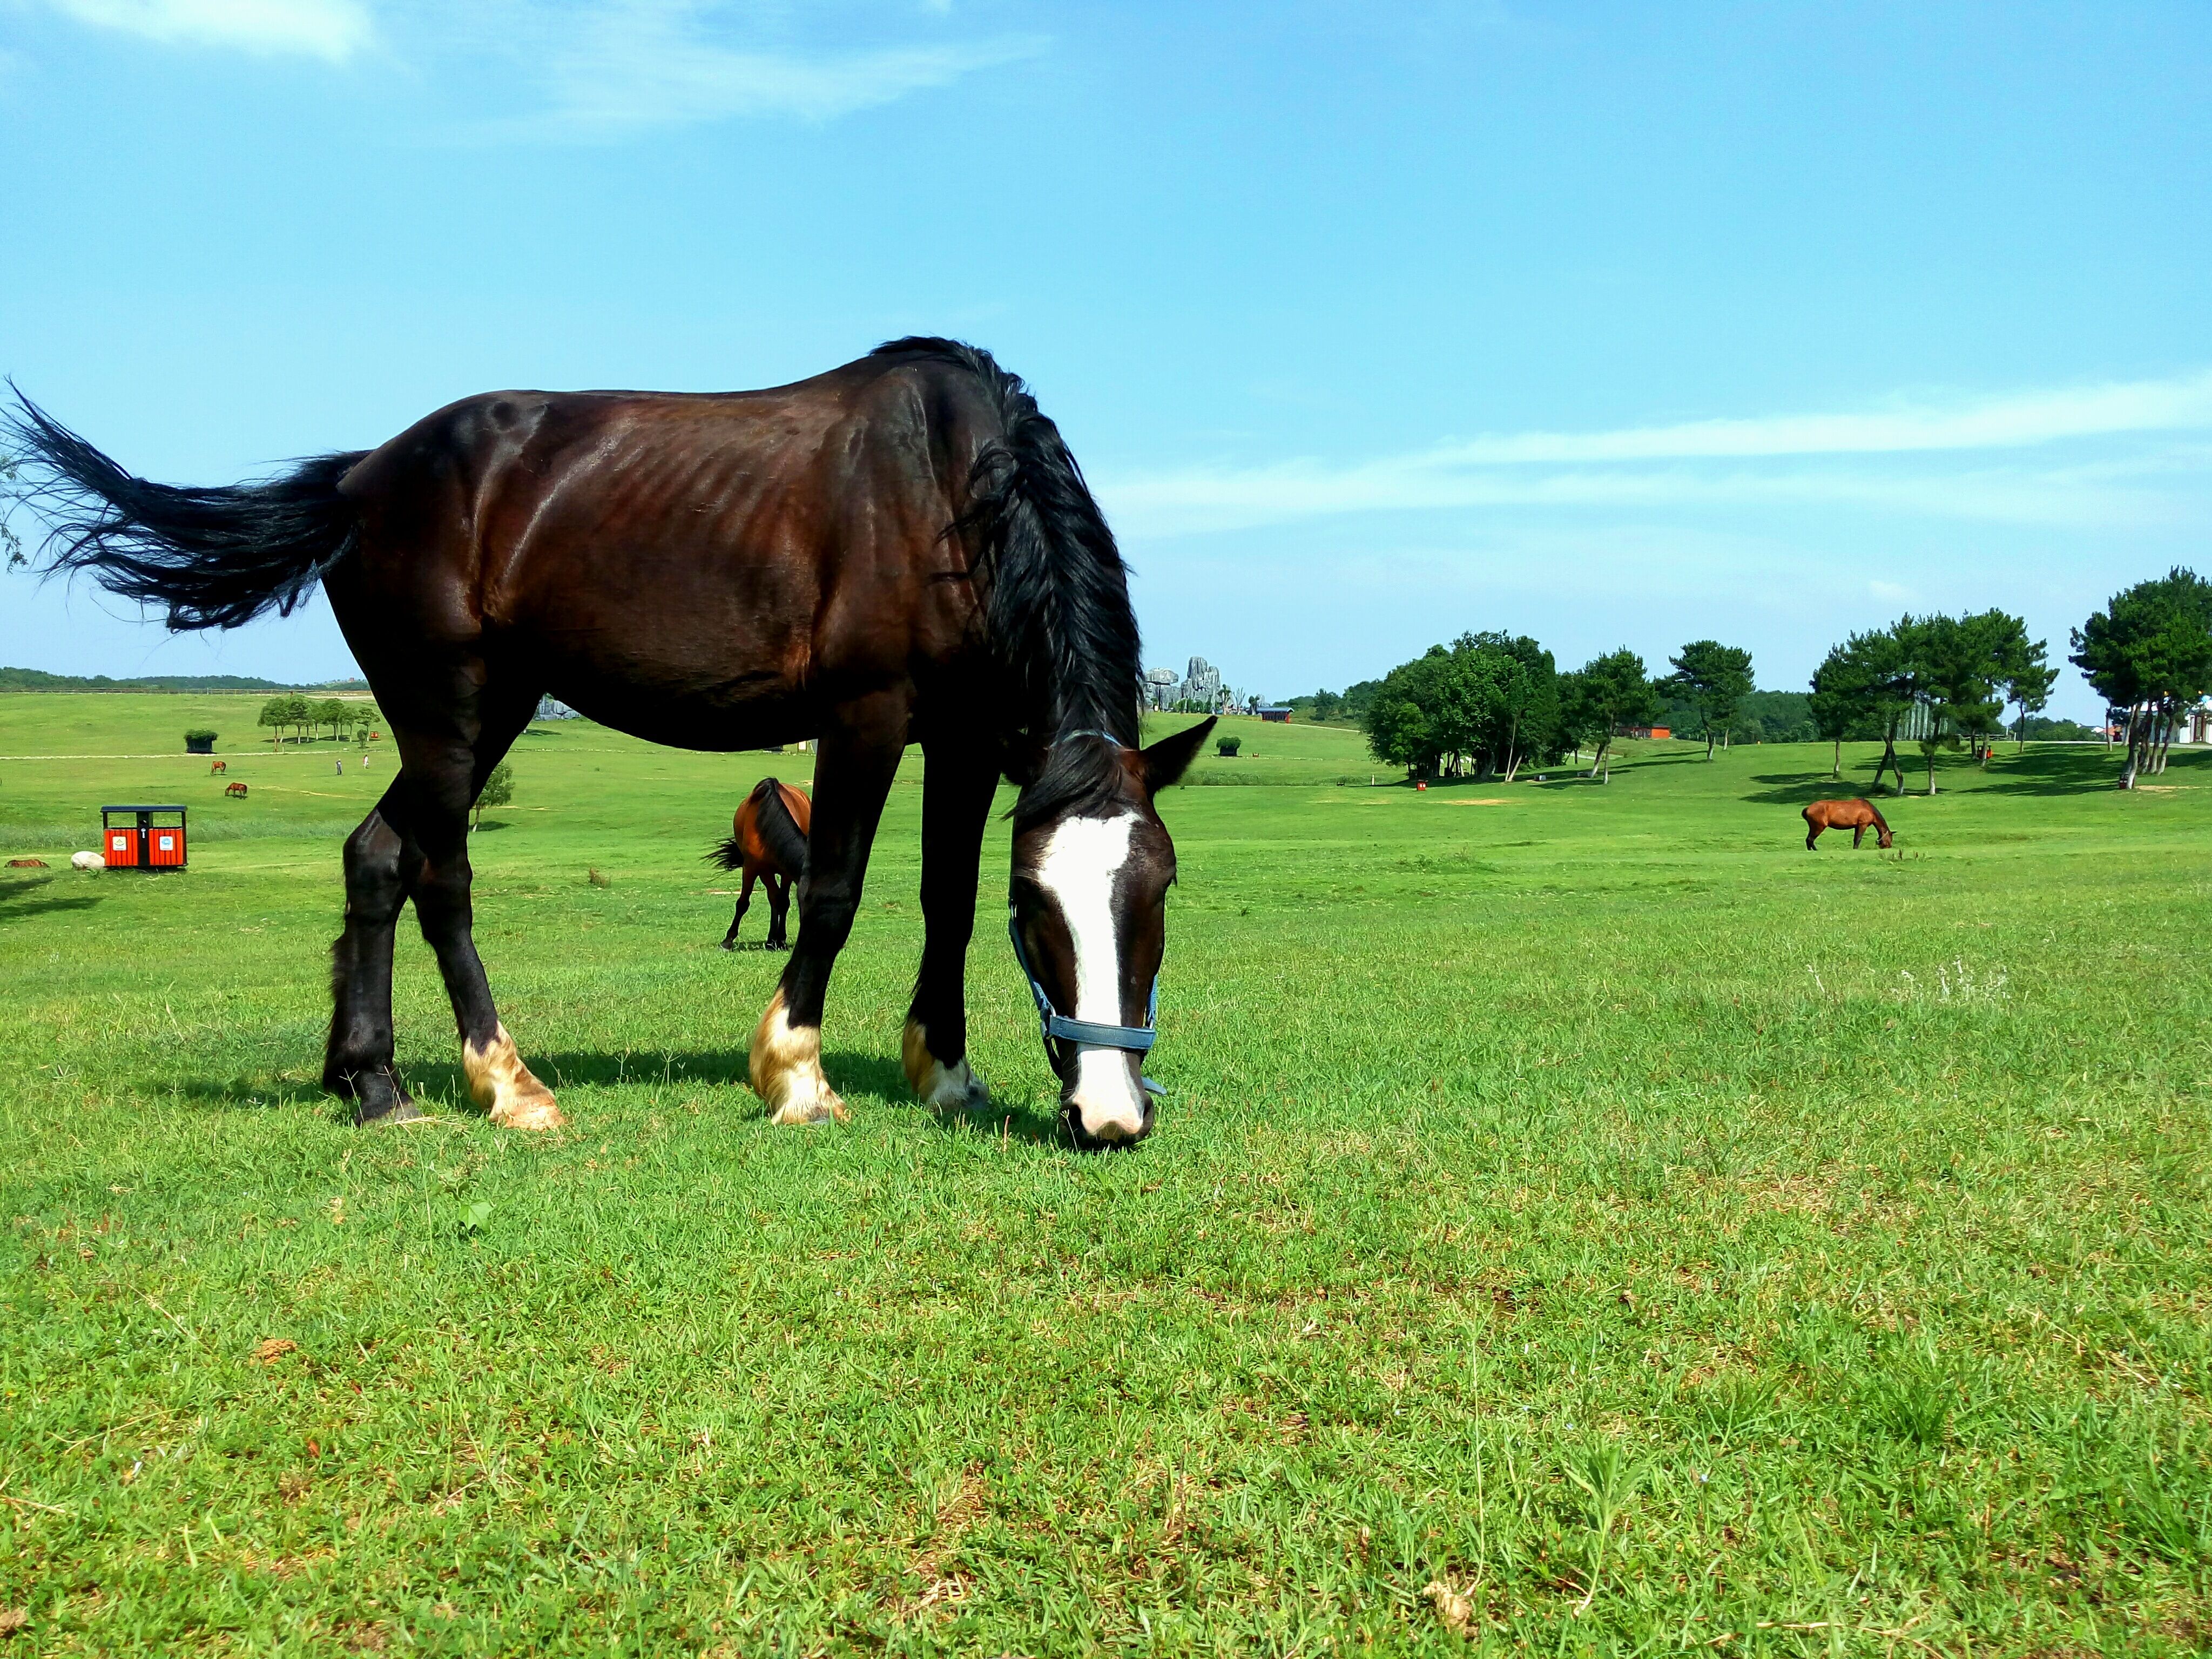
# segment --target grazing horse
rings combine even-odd
[[[1871,826],[1877,831],[1878,848],[1887,849],[1893,845],[1893,833],[1877,809],[1863,798],[1843,800],[1820,800],[1808,804],[1802,812],[1808,827],[1806,846],[1813,850],[1820,834],[1827,829],[1851,829],[1854,849],[1861,845],[1865,830]]]
[[[735,950],[738,930],[757,878],[764,884],[772,910],[765,948],[773,951],[788,948],[786,930],[790,888],[804,874],[811,804],[800,790],[765,776],[734,812],[732,835],[707,856],[726,872],[743,872],[741,889],[722,949]]]
[[[984,827],[1001,773],[1017,781],[1009,901],[1073,1140],[1085,1148],[1138,1140],[1153,1124],[1141,1073],[1176,856],[1154,797],[1184,772],[1211,720],[1139,749],[1140,645],[1119,549],[1070,452],[1021,381],[980,349],[943,339],[905,338],[815,378],[763,391],[710,394],[506,392],[462,399],[371,451],[324,455],[262,482],[210,489],[140,480],[24,399],[7,427],[49,521],[49,568],[88,572],[116,595],[166,607],[172,630],[234,627],[272,609],[288,614],[320,585],[395,739],[400,773],[344,847],[345,927],[333,950],[334,1007],[322,1078],[368,1124],[419,1115],[396,1070],[390,992],[396,924],[410,898],[449,988],[471,1091],[498,1124],[551,1129],[564,1119],[500,1021],[472,936],[466,814],[487,778],[548,693],[602,724],[659,744],[726,752],[819,738],[813,814],[796,944],[751,1040],[749,1079],[779,1124],[845,1116],[821,1063],[821,1021],[831,969],[854,924],[870,846],[906,744],[924,747],[922,958],[901,1046],[906,1077],[933,1106],[968,1108],[988,1099],[968,1059],[964,980]]]
[[[218,758],[210,764],[210,775],[227,773],[227,762]]]
[[[248,787],[243,781],[228,782],[224,792],[226,798],[245,799],[249,794]]]

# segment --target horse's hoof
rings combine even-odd
[[[524,1066],[509,1034],[501,1024],[483,1047],[465,1040],[463,1062],[473,1099],[486,1109],[492,1122],[502,1127],[533,1132],[549,1131],[564,1127],[566,1120],[556,1108],[552,1092]]]
[[[848,1122],[851,1115],[840,1097],[825,1089],[820,1095],[811,1099],[789,1101],[772,1115],[770,1121],[778,1126],[817,1127],[831,1122]]]
[[[732,939],[726,939],[721,944],[720,948],[726,951],[735,951],[738,947],[736,940]]]
[[[410,1098],[402,1096],[380,1109],[372,1112],[365,1105],[356,1114],[357,1127],[381,1127],[427,1120],[429,1116]]]

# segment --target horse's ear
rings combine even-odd
[[[1141,751],[1144,777],[1148,793],[1153,794],[1179,781],[1216,725],[1218,717],[1210,716],[1200,723],[1162,739]]]

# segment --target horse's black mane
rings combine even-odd
[[[915,337],[884,343],[872,356],[941,362],[971,374],[990,397],[1000,418],[1001,435],[983,446],[969,471],[968,508],[947,532],[975,536],[991,582],[986,620],[994,651],[1014,691],[1018,741],[1045,745],[1043,761],[1015,807],[1017,829],[1067,812],[1106,806],[1117,798],[1123,773],[1113,746],[1094,740],[1054,741],[1083,731],[1105,732],[1117,744],[1134,747],[1139,738],[1141,665],[1139,632],[1128,597],[1126,571],[1110,529],[1053,421],[1042,415],[1024,382],[980,348],[943,338]]]

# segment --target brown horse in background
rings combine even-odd
[[[1802,812],[1808,827],[1806,846],[1811,851],[1824,830],[1849,828],[1853,831],[1853,848],[1858,848],[1868,827],[1876,830],[1879,848],[1888,849],[1893,844],[1893,833],[1877,809],[1863,798],[1841,800],[1821,800],[1809,803]]]
[[[804,873],[811,811],[811,802],[805,793],[772,777],[763,777],[733,814],[732,835],[706,856],[723,870],[743,872],[741,890],[722,949],[735,950],[738,930],[757,878],[765,886],[772,910],[765,949],[787,950],[787,921],[791,887]]]

